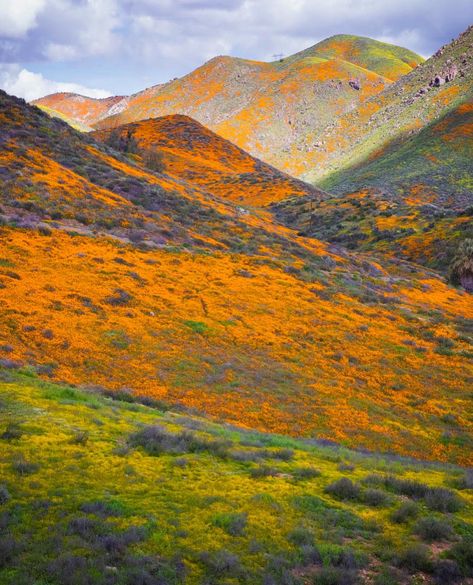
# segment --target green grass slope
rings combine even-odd
[[[419,133],[428,126],[463,104],[471,103],[473,88],[473,49],[473,27],[470,27],[455,40],[438,50],[436,54],[396,82],[368,100],[358,108],[338,118],[332,126],[328,126],[318,137],[325,145],[320,157],[320,164],[306,173],[305,178],[317,183],[330,184],[332,188],[343,182],[343,176],[337,173],[368,163],[372,156],[378,156],[398,147],[400,142]],[[338,148],[331,148],[332,143],[336,143]],[[439,78],[438,86],[435,79]]]
[[[284,60],[291,62],[300,60],[312,56],[327,59],[341,59],[379,74],[392,80],[396,80],[403,75],[408,73],[424,61],[421,56],[408,49],[398,46],[378,41],[370,38],[352,35],[340,34],[328,38],[315,45]]]
[[[461,241],[472,236],[471,214],[473,185],[471,173],[471,154],[473,143],[473,50],[473,28],[468,29],[448,46],[443,47],[430,59],[386,89],[363,104],[355,111],[341,117],[319,136],[321,147],[319,164],[305,177],[335,195],[332,199],[314,205],[308,201],[282,203],[277,209],[280,218],[307,234],[343,244],[351,248],[386,252],[393,255],[401,254],[408,259],[442,271],[446,273]]]
[[[112,398],[100,392],[39,381],[30,370],[17,370],[0,368],[0,584],[5,585],[118,585],[236,584],[313,585],[342,584],[469,583],[473,573],[473,502],[471,474],[453,466],[427,465],[404,459],[385,459],[339,448],[238,429],[209,422],[185,412],[162,411],[159,403],[142,404],[125,393]]]
[[[88,132],[92,130],[91,126],[88,126],[79,120],[72,118],[68,116],[64,113],[58,110],[49,107],[43,104],[38,104],[39,108],[52,117],[60,119],[67,123],[76,130],[83,132]]]
[[[449,110],[434,122],[429,124],[418,133],[396,141],[386,149],[376,152],[364,162],[336,173],[323,182],[324,186],[333,192],[349,192],[368,186],[394,192],[409,194],[409,188],[420,184],[429,185],[435,203],[454,209],[463,209],[472,203],[473,181],[471,162],[471,150],[473,143],[473,104],[465,103]],[[473,100],[473,91],[465,100]]]

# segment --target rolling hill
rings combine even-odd
[[[0,108],[1,212],[0,303],[1,359],[31,368],[42,377],[78,384],[95,384],[116,391],[128,388],[132,392],[207,413],[211,417],[258,430],[334,440],[347,445],[465,464],[471,463],[471,422],[466,415],[471,385],[471,295],[447,286],[437,274],[399,260],[381,260],[304,237],[272,220],[269,213],[248,207],[243,214],[239,204],[201,188],[202,178],[178,177],[177,169],[154,171],[144,166],[140,153],[120,153],[17,99],[1,94]],[[176,134],[190,125],[185,119],[151,122],[154,137],[155,125],[177,123]],[[183,159],[188,156],[182,136]]]
[[[278,208],[279,218],[303,232],[353,248],[377,251],[403,257],[446,272],[461,241],[473,237],[471,214],[473,206],[473,187],[471,171],[471,154],[473,142],[473,29],[469,28],[452,43],[442,48],[430,59],[377,95],[367,101],[357,110],[339,118],[319,138],[324,145],[324,151],[306,177],[335,195],[314,206],[312,201],[288,201]]]
[[[425,62],[411,51],[362,37],[338,35],[272,64],[219,56],[185,77],[132,95],[96,100],[71,94],[48,95],[34,106],[0,91],[0,585],[473,585],[473,293],[473,191],[471,162],[473,121],[473,28]],[[312,181],[294,178],[264,160]]]
[[[254,207],[263,207],[291,197],[306,197],[320,199],[326,196],[321,190],[295,179],[249,155],[244,151],[187,116],[174,115],[151,119],[133,124],[126,124],[115,129],[94,132],[93,137],[123,151],[135,147],[145,164],[153,165],[177,180],[184,180],[226,200]]]
[[[84,131],[90,131],[93,125],[103,118],[118,112],[126,105],[126,96],[115,96],[108,98],[92,98],[68,92],[60,92],[49,95],[34,102],[50,112],[58,112],[66,117],[66,121],[68,120],[72,121]]]
[[[186,76],[147,89],[129,97],[96,101],[71,94],[55,94],[36,101],[36,105],[43,105],[97,128],[108,128],[149,118],[175,114],[190,116],[257,157],[298,177],[311,169],[311,152],[319,149],[318,140],[314,137],[335,118],[354,109],[422,62],[422,58],[405,49],[361,37],[338,35],[283,60],[270,63],[252,61],[230,57],[216,57]],[[104,113],[104,107],[109,107],[108,113]]]

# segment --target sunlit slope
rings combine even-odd
[[[46,96],[32,102],[32,103],[41,107],[44,106],[56,113],[62,113],[69,120],[75,121],[81,129],[88,129],[100,119],[119,112],[121,108],[125,107],[126,99],[124,96],[114,96],[107,98],[98,99],[67,92],[61,92]]]
[[[365,290],[359,288],[357,273],[329,267],[336,260],[326,256],[326,269],[317,257],[289,267],[279,261],[268,263],[259,255],[190,254],[186,251],[143,251],[108,240],[68,235],[58,230],[46,237],[34,231],[4,228],[1,234],[2,262],[0,278],[2,349],[4,357],[38,365],[43,375],[78,383],[97,383],[114,389],[127,388],[169,402],[178,402],[219,418],[253,428],[297,435],[323,437],[352,445],[431,458],[469,462],[471,455],[471,424],[467,417],[472,373],[469,326],[472,304],[471,296],[449,289],[434,277],[414,280],[407,270],[391,280],[377,268],[366,263]]]
[[[473,112],[471,104],[465,103],[453,109],[420,132],[386,151],[377,151],[364,163],[337,174],[325,183],[327,188],[335,191],[335,195],[316,202],[306,199],[282,202],[276,210],[280,219],[309,235],[340,243],[352,249],[370,250],[403,257],[447,273],[461,241],[473,237],[473,184],[471,170],[471,155],[473,143]]]
[[[75,118],[70,118],[65,114],[57,110],[55,110],[43,104],[39,104],[38,107],[52,117],[56,117],[64,121],[69,124],[73,128],[82,132],[88,132],[92,130],[92,128],[86,125]]]
[[[330,184],[332,188],[344,182],[343,172],[352,166],[355,171],[369,163],[372,156],[379,158],[390,153],[398,148],[400,143],[407,141],[461,105],[471,103],[473,93],[473,52],[472,47],[473,29],[471,26],[455,40],[438,50],[435,55],[377,95],[366,101],[362,106],[340,118],[318,135],[318,139],[323,143],[323,147],[314,162],[313,168],[304,176],[314,181]],[[391,188],[394,189],[399,183],[399,177],[395,176]],[[405,177],[408,183],[409,176]]]
[[[92,391],[38,381],[31,371],[0,370],[0,440],[1,550],[0,581],[5,585],[44,583],[58,585],[82,583],[198,585],[226,582],[252,584],[265,581],[280,585],[373,582],[407,583],[413,579],[439,583],[438,576],[456,573],[463,584],[472,572],[470,559],[472,522],[471,476],[462,469],[366,455],[278,436],[243,431],[180,412],[161,412],[159,404],[141,406],[124,393],[117,401]]]
[[[254,206],[264,206],[291,197],[308,196],[312,198],[321,198],[326,196],[319,190],[291,177],[260,161],[190,118],[176,115],[125,125],[113,130],[96,131],[94,137],[104,142],[124,148],[132,142],[145,163],[154,160],[150,153],[157,153],[158,159],[154,162],[169,175],[179,180],[184,179],[190,183],[221,197],[242,204]]]
[[[340,59],[354,64],[394,81],[411,71],[420,64],[423,60],[419,55],[405,48],[363,37],[353,35],[339,34],[331,37],[312,47],[285,59],[290,62],[299,60],[312,55],[323,58],[332,59]]]
[[[151,172],[124,155],[115,152],[14,98],[2,94],[0,155],[2,162],[0,269],[0,356],[36,367],[41,375],[72,382],[99,384],[117,390],[124,387],[170,402],[177,402],[222,419],[250,427],[295,435],[323,437],[352,445],[445,460],[470,462],[471,424],[467,417],[471,377],[470,357],[472,297],[446,286],[436,275],[402,262],[379,261],[303,237],[271,221],[270,214],[252,210],[242,212],[237,205],[165,173]]]
[[[104,118],[101,108],[95,122],[96,127],[108,128],[153,117],[175,114],[185,114],[195,119],[259,158],[297,176],[310,171],[313,157],[307,154],[319,150],[318,139],[314,136],[339,116],[354,109],[368,98],[376,94],[422,61],[421,57],[404,49],[369,39],[339,35],[280,61],[267,63],[228,57],[216,57],[182,78],[149,88],[127,98],[119,104],[119,111]],[[55,99],[48,96],[46,106]],[[70,112],[69,106],[65,105],[64,110]]]
[[[439,50],[433,57],[352,113],[339,119],[320,139],[323,144],[318,160],[307,177],[336,196],[317,205],[310,201],[289,201],[278,208],[280,218],[303,232],[357,249],[382,251],[407,258],[446,272],[461,241],[472,236],[471,210],[473,205],[473,188],[471,168],[471,154],[473,147],[472,28],[468,30],[455,41]]]

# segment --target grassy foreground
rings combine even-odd
[[[116,393],[113,398],[98,389],[83,389],[40,381],[32,369],[18,369],[4,360],[9,369],[0,370],[0,581],[1,585],[91,585],[95,584],[158,585],[181,583],[341,584],[362,583],[468,583],[473,570],[473,481],[470,475],[458,467],[357,453],[344,448],[237,429],[228,425],[212,423],[186,412],[162,411],[160,403]]]

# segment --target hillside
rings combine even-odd
[[[400,142],[404,143],[459,106],[471,102],[473,90],[473,27],[470,27],[451,43],[439,49],[436,54],[396,82],[368,100],[359,108],[337,119],[318,136],[324,147],[313,167],[304,177],[314,182],[322,182],[332,188],[347,181],[347,175],[356,173],[374,158],[378,159],[397,149]],[[358,132],[360,127],[364,129],[363,133]],[[397,184],[395,176],[392,186]]]
[[[471,332],[472,296],[447,286],[436,274],[401,261],[377,260],[303,237],[271,221],[270,214],[250,209],[242,213],[239,206],[165,172],[152,172],[131,157],[121,154],[16,99],[1,94],[0,107],[1,213],[0,304],[1,358],[33,368],[42,376],[77,384],[97,384],[114,390],[125,389],[197,410],[213,417],[250,428],[299,436],[324,438],[348,445],[439,460],[471,463],[471,422],[467,416],[471,384]]]
[[[174,115],[121,126],[113,130],[95,131],[93,137],[120,150],[129,149],[131,144],[141,153],[145,163],[152,164],[176,180],[184,180],[222,198],[246,205],[262,207],[292,197],[307,197],[320,199],[325,196],[323,192],[285,174],[249,155],[244,151],[187,116]],[[153,153],[159,156],[153,158]]]
[[[113,96],[109,98],[91,98],[77,94],[65,92],[61,92],[46,96],[33,102],[45,109],[45,111],[59,112],[69,120],[73,121],[85,131],[89,131],[93,125],[103,118],[119,112],[121,108],[125,106],[126,100],[125,96]]]
[[[340,59],[376,73],[393,81],[410,72],[422,62],[421,58],[410,50],[394,45],[373,40],[369,38],[352,35],[340,34],[331,37],[284,60],[291,62],[315,55],[327,59]]]
[[[251,585],[264,582],[278,585],[382,583],[399,584],[418,582],[429,584],[470,583],[473,575],[472,556],[473,504],[470,473],[453,466],[429,465],[407,460],[378,457],[323,445],[219,425],[182,411],[163,411],[163,405],[147,400],[145,407],[126,393],[112,397],[97,390],[59,385],[39,380],[29,369],[0,369],[0,522],[0,582],[4,585],[30,585],[37,582],[52,585],[162,585],[235,583]]]
[[[216,57],[184,77],[146,89],[119,102],[104,116],[102,108],[104,100],[97,101],[98,112],[93,121],[87,109],[81,114],[75,104],[76,96],[48,96],[34,102],[58,110],[71,117],[74,111],[78,112],[80,122],[100,128],[108,128],[149,118],[175,114],[190,116],[257,157],[297,177],[310,170],[312,158],[307,154],[318,149],[316,135],[335,118],[356,108],[370,97],[376,94],[422,61],[421,57],[404,49],[369,39],[339,35],[280,61],[266,63],[229,57]],[[95,108],[88,108],[94,114]]]
[[[473,117],[472,103],[473,93],[473,29],[470,28],[451,44],[442,48],[429,60],[363,105],[360,109],[334,122],[324,135],[318,136],[324,144],[324,153],[307,177],[336,195],[318,204],[308,201],[289,201],[278,209],[279,218],[306,233],[357,249],[381,251],[393,255],[401,254],[406,258],[446,272],[461,240],[473,236],[471,212],[473,206],[471,168]],[[363,137],[357,130],[364,127]]]

